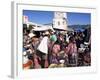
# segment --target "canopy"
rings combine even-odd
[[[42,26],[40,27],[33,27],[35,28],[31,30],[36,31],[45,31],[50,29],[54,31],[55,30],[51,27],[53,26]]]

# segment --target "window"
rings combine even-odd
[[[58,25],[60,25],[60,22],[58,20]]]
[[[65,24],[64,20],[63,22],[63,26]]]

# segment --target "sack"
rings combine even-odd
[[[46,54],[48,54],[48,37],[44,37],[40,43],[37,49],[42,52]]]

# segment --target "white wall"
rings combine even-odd
[[[11,0],[1,0],[0,3],[0,38],[1,36],[0,41],[0,80],[13,80],[9,77],[10,75],[10,71],[11,69],[10,70],[11,65],[10,67],[11,62],[10,64],[11,56],[10,58],[11,54]],[[99,16],[100,12],[100,7],[99,2],[100,4],[99,0],[31,0],[35,2],[33,3],[49,4],[64,5],[71,4],[69,5],[74,5],[83,6],[81,5],[91,7],[95,6],[96,8],[97,6],[97,10],[98,26],[96,28],[96,30],[94,34],[97,34],[97,36],[95,36],[95,38],[98,44],[95,45],[97,45],[96,50],[98,50],[98,69],[97,73],[85,74],[77,74],[73,75],[75,74],[69,75],[71,74],[64,76],[55,76],[47,78],[46,76],[46,78],[44,77],[39,80],[99,80],[100,76],[99,78],[100,72],[100,68],[99,70],[100,65],[99,60],[100,62],[100,54],[99,50],[100,46],[99,47],[100,43],[99,44],[100,40],[100,35],[99,37],[100,31],[99,32],[100,28],[100,14]],[[36,80],[34,79],[27,79],[30,80]]]

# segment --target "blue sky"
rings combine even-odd
[[[50,11],[41,11],[27,10],[23,10],[23,15],[24,15],[28,16],[29,20],[29,21],[34,22],[39,24],[43,24],[52,23],[53,18],[54,16],[54,12]],[[73,12],[69,12],[68,11],[67,16],[68,25],[74,25],[81,24],[82,25],[87,24],[91,24],[91,14],[89,13],[77,13]]]

